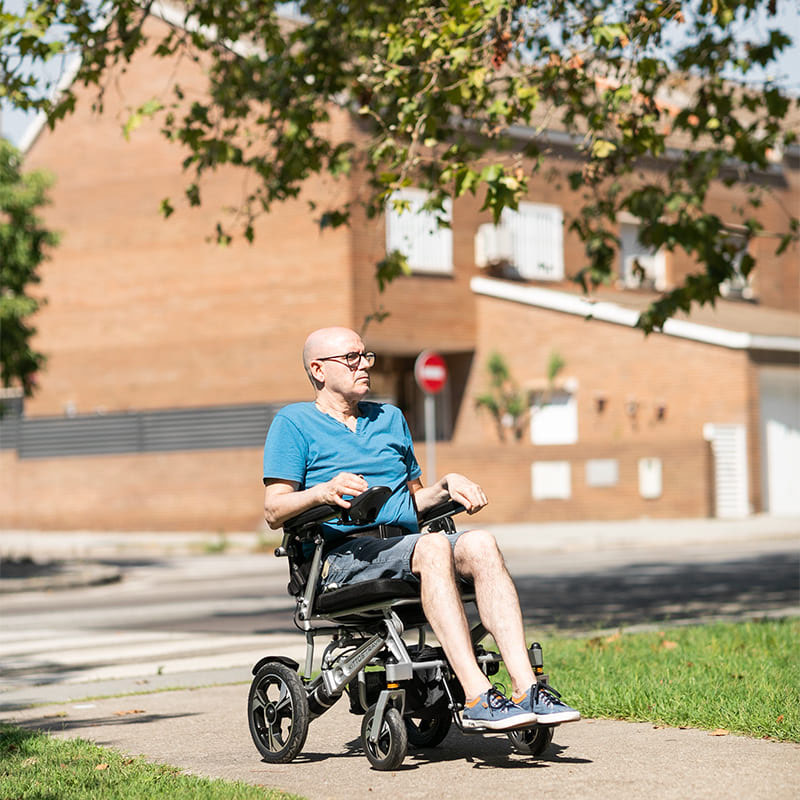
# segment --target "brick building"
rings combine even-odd
[[[180,208],[168,222],[158,214],[161,198],[182,196],[180,155],[153,126],[143,126],[126,142],[119,130],[130,109],[147,99],[163,74],[164,63],[139,56],[106,99],[106,113],[95,117],[86,101],[53,132],[41,130],[27,151],[27,168],[47,168],[58,176],[46,222],[62,234],[62,242],[43,269],[42,293],[49,301],[39,316],[37,346],[50,357],[35,397],[0,423],[0,525],[4,527],[253,530],[261,525],[260,449],[272,412],[283,403],[311,397],[298,354],[309,329],[339,323],[359,329],[379,309],[390,315],[367,325],[364,339],[381,356],[374,370],[373,394],[400,404],[418,441],[423,438],[423,398],[413,379],[413,362],[422,349],[435,349],[446,357],[451,380],[437,401],[439,471],[460,470],[484,484],[491,501],[481,518],[487,522],[566,519],[800,514],[800,259],[795,248],[776,258],[768,236],[753,243],[760,263],[750,281],[729,286],[729,299],[670,322],[662,333],[645,337],[632,325],[655,291],[674,285],[692,266],[671,254],[643,252],[636,243],[634,219],[621,224],[620,282],[587,299],[566,278],[582,264],[581,246],[562,224],[573,198],[561,179],[576,155],[567,142],[555,146],[549,168],[533,179],[526,202],[495,229],[474,198],[461,198],[452,207],[452,231],[436,229],[423,216],[389,214],[381,221],[356,220],[349,230],[319,232],[305,201],[356,196],[358,175],[334,183],[312,180],[299,200],[287,202],[257,222],[255,243],[219,248],[206,241],[219,207],[237,201],[242,177],[222,170],[205,184],[203,209]],[[488,384],[487,361],[494,352],[502,355],[530,406],[520,437],[500,440],[494,423],[474,402]],[[785,226],[785,208],[799,208],[800,152],[788,152],[757,180],[771,184],[772,192],[760,212],[767,232]],[[374,264],[395,245],[407,251],[413,271],[380,294],[373,278]],[[712,205],[724,220],[745,195],[746,184],[713,188]],[[339,136],[359,136],[356,122],[341,112],[331,123]],[[182,83],[201,91],[199,76],[183,63]],[[564,364],[554,381],[548,380],[548,363],[555,353]],[[644,284],[635,280],[631,266],[635,258],[646,268]],[[416,454],[425,469],[425,446],[421,441]]]

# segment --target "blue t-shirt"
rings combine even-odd
[[[263,477],[298,482],[300,491],[330,480],[343,471],[362,475],[370,486],[387,486],[393,491],[377,516],[376,523],[401,526],[413,532],[419,531],[417,517],[407,482],[420,477],[421,471],[414,454],[412,441],[406,421],[399,409],[391,405],[372,402],[360,402],[355,433],[344,424],[320,411],[312,401],[287,405],[277,413],[270,426],[264,448]],[[330,533],[356,530],[352,527],[331,524],[324,526]]]

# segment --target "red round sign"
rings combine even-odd
[[[429,351],[424,351],[417,357],[414,370],[415,378],[420,388],[428,394],[435,394],[441,391],[445,384],[448,376],[446,363],[442,356],[435,352]]]

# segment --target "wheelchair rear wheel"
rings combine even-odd
[[[435,747],[444,740],[452,723],[452,716],[447,708],[427,719],[417,719],[410,717],[405,717],[405,722],[409,744],[418,748]]]
[[[507,734],[515,750],[520,753],[538,756],[542,755],[552,741],[553,735],[553,727],[538,726],[536,727],[527,729],[512,731]]]
[[[374,743],[369,740],[370,730],[377,706],[373,705],[367,711],[363,717],[361,729],[361,737],[367,758],[375,769],[383,771],[393,770],[400,766],[407,752],[408,740],[406,726],[400,712],[395,708],[386,708],[379,736]]]
[[[309,709],[306,691],[298,674],[288,666],[277,662],[269,662],[259,669],[251,684],[248,701],[248,716],[251,735],[256,746],[265,761],[272,763],[288,763],[299,753],[305,742],[309,725]]]

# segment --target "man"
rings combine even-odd
[[[306,509],[324,503],[349,508],[349,499],[376,485],[389,486],[393,491],[376,520],[403,535],[383,539],[366,536],[344,541],[346,530],[332,525],[326,528],[327,547],[321,590],[382,576],[419,580],[423,610],[465,692],[466,701],[462,717],[463,726],[507,730],[535,723],[554,724],[578,720],[580,713],[561,702],[557,692],[537,684],[528,657],[518,596],[493,535],[478,529],[455,534],[419,533],[417,514],[451,497],[473,514],[488,503],[481,486],[453,472],[430,486],[423,486],[406,421],[394,406],[364,401],[370,389],[369,370],[376,360],[356,332],[346,328],[324,328],[310,334],[303,349],[303,364],[315,390],[315,402],[291,404],[277,413],[267,436],[264,455],[265,519],[273,529]],[[481,620],[495,639],[512,680],[513,699],[508,699],[493,687],[475,660],[466,616],[457,587],[457,575],[473,580]]]

